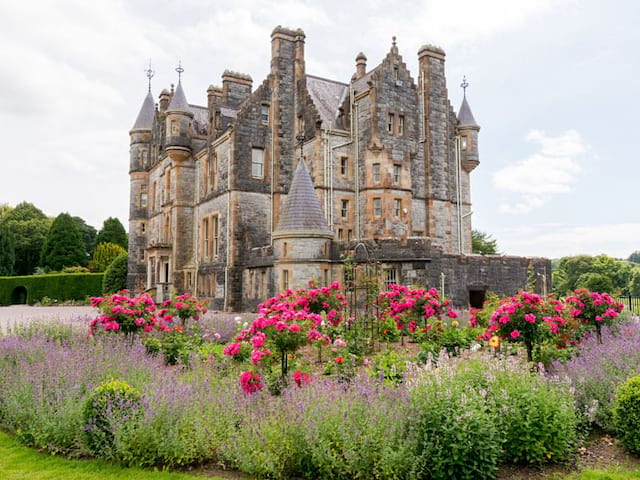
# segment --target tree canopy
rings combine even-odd
[[[119,245],[112,243],[99,243],[96,248],[89,264],[92,271],[97,272],[104,272],[107,268],[117,257],[127,251]]]
[[[564,294],[579,288],[587,288],[593,291],[627,294],[631,287],[633,265],[627,261],[618,260],[607,255],[603,254],[598,256],[583,255],[564,257],[557,262],[553,274],[553,280],[554,290],[559,294]]]
[[[497,240],[493,239],[492,236],[484,232],[477,230],[472,230],[472,252],[478,254],[496,255],[500,253],[497,246]]]
[[[628,257],[628,261],[631,262],[636,263],[640,263],[640,250],[636,250]]]
[[[15,259],[15,239],[12,233],[0,219],[0,276],[8,276],[13,274]]]
[[[73,219],[76,223],[78,227],[85,246],[86,253],[88,258],[92,255],[96,246],[96,242],[97,230],[92,226],[87,224],[83,218],[74,215]]]
[[[125,249],[128,249],[128,241],[126,231],[121,223],[117,218],[109,217],[104,221],[102,226],[95,239],[95,245],[102,243],[115,243]]]
[[[15,242],[15,262],[13,270],[15,275],[28,275],[33,274],[39,263],[40,255],[44,241],[51,224],[51,220],[40,210],[30,203],[26,202],[22,202],[14,208],[7,211],[3,214],[3,224],[12,232]]]
[[[86,247],[77,223],[68,213],[61,213],[54,221],[45,239],[42,250],[40,264],[46,270],[60,271],[65,267],[79,265],[84,266],[87,262]]]

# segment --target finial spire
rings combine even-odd
[[[392,46],[394,46],[395,48],[396,44],[396,36],[394,36],[396,35],[392,36]]]
[[[464,74],[462,83],[460,85],[463,89],[463,96],[467,97],[466,96],[466,89],[469,85],[466,79],[466,74],[465,76]]]
[[[179,61],[178,67],[174,70],[178,73],[179,77],[179,83],[181,80],[181,75],[184,71],[184,70],[181,65],[181,61]]]
[[[145,70],[146,75],[148,79],[148,91],[151,92],[151,80],[154,75],[155,75],[155,71],[151,69],[151,58],[149,61],[149,66],[147,70]]]

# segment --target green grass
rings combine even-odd
[[[578,474],[574,474],[565,478],[565,480],[629,480],[640,479],[640,471],[636,470],[624,470],[616,468],[611,470],[604,471],[600,470],[595,471],[593,470],[586,470]]]
[[[0,479],[5,480],[121,480],[192,480],[199,478],[191,475],[176,473],[144,470],[133,468],[126,468],[96,460],[69,460],[62,458],[50,456],[21,445],[18,441],[0,431]],[[218,477],[206,477],[215,480],[223,480]]]

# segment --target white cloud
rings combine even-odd
[[[553,258],[583,254],[595,255],[604,253],[617,258],[626,258],[634,251],[638,249],[637,239],[640,238],[640,223],[621,223],[617,224],[579,225],[539,224],[526,225],[526,228],[495,228],[492,232],[497,240],[500,249],[510,255],[539,256]]]
[[[551,200],[555,194],[571,192],[574,184],[582,170],[579,161],[581,155],[587,151],[587,146],[577,131],[570,130],[556,137],[550,137],[538,130],[532,130],[526,137],[527,141],[539,144],[539,151],[531,155],[527,158],[493,173],[493,184],[499,190],[512,194],[516,194],[516,200],[501,204],[499,208],[502,213],[521,214],[527,213],[542,206]]]

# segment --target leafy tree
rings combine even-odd
[[[592,291],[626,293],[628,292],[631,276],[632,264],[625,261],[618,260],[603,254],[598,256],[581,255],[561,258],[558,262],[556,269],[553,273],[554,292],[562,295],[578,288],[587,288]],[[609,281],[603,280],[605,276]]]
[[[632,270],[631,275],[631,279],[629,283],[629,294],[634,295],[640,295],[640,265],[636,265]]]
[[[484,232],[473,229],[472,232],[472,252],[478,254],[496,255],[499,254],[497,244],[497,240],[493,239],[492,236]]]
[[[61,213],[54,221],[46,237],[42,250],[40,265],[47,270],[61,271],[64,267],[79,265],[86,265],[87,260],[86,255],[85,244],[83,240],[76,221],[67,213]]]
[[[640,250],[636,250],[629,256],[627,260],[630,262],[635,263],[640,263]]]
[[[105,220],[102,227],[98,233],[95,242],[96,245],[103,243],[115,243],[125,249],[128,249],[128,241],[126,232],[121,222],[116,218],[110,217]]]
[[[128,256],[127,252],[123,252],[117,257],[114,260],[106,269],[103,280],[103,293],[112,293],[117,292],[126,288],[128,268]]]
[[[51,224],[51,220],[40,210],[30,203],[23,202],[4,214],[3,224],[10,230],[14,237],[15,241],[15,254],[14,275],[28,275],[33,274],[39,263],[40,255],[44,241]]]
[[[127,251],[119,245],[112,243],[99,243],[94,252],[92,259],[89,264],[92,270],[96,272],[104,272],[117,256]]]
[[[0,276],[5,276],[12,275],[15,262],[15,240],[12,233],[4,223],[0,221]]]
[[[97,230],[93,226],[89,225],[80,217],[74,215],[73,219],[78,226],[83,240],[88,258],[92,256],[96,246],[96,242]]]
[[[9,205],[7,204],[0,204],[0,221],[2,221],[5,216],[11,211],[14,209]]]

